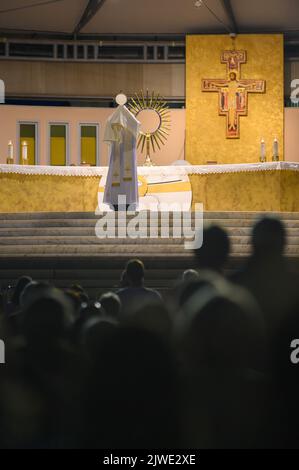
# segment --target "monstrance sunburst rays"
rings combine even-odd
[[[142,153],[146,150],[146,156],[145,165],[153,165],[150,155],[152,151],[155,153],[159,148],[159,151],[164,144],[165,146],[171,127],[171,122],[170,111],[167,103],[164,98],[152,91],[151,95],[147,89],[146,93],[143,92],[137,93],[131,98],[128,105],[131,112],[138,118],[139,113],[145,110],[151,110],[157,113],[159,120],[158,126],[154,131],[148,132],[141,130],[139,136],[137,146],[138,150],[140,148]]]

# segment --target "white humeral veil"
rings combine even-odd
[[[110,205],[118,205],[118,196],[126,196],[126,205],[138,205],[138,196],[137,161],[136,152],[136,144],[140,128],[140,123],[130,111],[126,107],[121,105],[115,111],[109,118],[106,124],[104,139],[110,145],[109,154],[110,152],[109,166],[103,202]]]

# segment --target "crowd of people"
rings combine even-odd
[[[146,271],[141,259],[129,260],[121,277],[119,288],[91,299],[80,285],[74,285],[65,291],[22,275],[9,297],[3,296],[0,323],[0,337],[5,343],[5,364],[0,366],[0,448],[64,448],[131,449],[274,448],[299,447],[299,366],[291,358],[291,342],[299,336],[299,286],[296,271],[292,272],[285,257],[286,233],[284,226],[277,218],[265,217],[255,224],[251,235],[252,253],[240,270],[228,276],[224,268],[230,255],[230,239],[222,228],[213,225],[205,229],[203,246],[195,252],[197,270],[187,268],[172,287],[166,300],[159,292],[146,287]]]

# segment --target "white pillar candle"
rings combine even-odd
[[[273,144],[273,155],[274,159],[277,159],[279,156],[279,144],[277,138],[275,138]]]
[[[8,157],[9,159],[13,159],[13,146],[12,141],[9,141],[8,144]]]
[[[260,157],[261,162],[265,162],[266,160],[266,144],[264,139],[262,139],[261,144],[261,159]]]
[[[25,140],[22,144],[22,159],[23,161],[27,161],[28,159],[28,145],[26,141]]]

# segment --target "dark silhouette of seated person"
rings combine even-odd
[[[129,314],[133,313],[138,309],[149,303],[151,304],[160,303],[162,300],[160,294],[155,290],[144,287],[145,270],[143,262],[137,259],[135,260],[131,260],[127,263],[125,273],[126,271],[126,278],[129,286],[116,291],[119,297],[122,305],[123,314]]]
[[[22,293],[26,286],[32,282],[32,279],[28,276],[21,276],[18,280],[16,286],[15,286],[13,294],[10,301],[7,303],[6,312],[9,314],[13,313],[19,310],[20,308],[20,298]]]
[[[178,404],[176,400],[177,389],[175,363],[167,346],[159,337],[147,331],[130,327],[111,327],[104,337],[99,330],[98,345],[102,344],[96,357],[89,379],[86,383],[86,394],[81,401],[81,407],[84,412],[85,417],[79,429],[79,445],[87,448],[120,449],[173,448],[178,447]]]
[[[272,411],[272,420],[269,427],[269,433],[272,438],[272,446],[278,448],[288,448],[293,449],[298,448],[299,436],[298,422],[299,420],[299,409],[298,405],[299,387],[298,361],[299,355],[298,350],[299,328],[299,301],[285,317],[274,340],[273,354],[271,363],[272,367],[271,371],[273,375],[273,382],[275,386],[274,405]]]
[[[73,322],[73,311],[71,302],[64,293],[54,288],[50,287],[46,290],[43,286],[40,296],[35,291],[33,300],[28,302],[28,307],[24,309],[22,316],[22,329],[26,342],[26,353],[32,364],[45,370],[54,368],[56,371],[61,365],[61,355],[64,355],[68,332]]]
[[[81,307],[72,328],[72,338],[75,343],[80,343],[81,337],[82,332],[86,325],[90,320],[94,320],[101,319],[106,316],[106,313],[102,306],[99,302],[94,302],[90,301],[89,303],[85,303],[81,304]]]
[[[281,322],[283,318],[292,306],[298,296],[297,292],[296,279],[289,269],[284,254],[287,234],[283,223],[275,217],[267,216],[258,221],[253,228],[252,237],[252,247],[253,251],[245,267],[239,272],[232,277],[234,281],[246,287],[256,298],[264,314],[270,335],[274,334]]]
[[[35,444],[41,446],[60,447],[63,441],[68,435],[68,431],[64,428],[71,418],[79,399],[79,388],[77,384],[82,370],[81,361],[69,343],[70,330],[73,323],[74,313],[71,301],[62,291],[48,286],[36,284],[31,291],[31,296],[27,291],[26,307],[21,314],[21,329],[23,334],[24,342],[19,344],[18,355],[20,362],[19,366],[21,371],[20,375],[35,393],[41,394],[42,404],[42,427],[39,438],[40,442]]]
[[[229,238],[225,230],[220,227],[216,225],[212,225],[204,229],[203,234],[203,244],[201,248],[195,250],[195,254],[198,266],[201,269],[206,269],[215,271],[222,272],[229,255],[230,249],[230,243]]]
[[[102,294],[99,299],[99,301],[101,305],[105,311],[108,316],[109,317],[118,320],[120,316],[121,312],[121,308],[122,308],[120,299],[118,295],[112,292],[109,292]]]
[[[222,276],[216,272],[209,270],[205,270],[197,273],[197,279],[188,279],[177,285],[175,294],[177,298],[178,307],[183,308],[196,293],[200,290],[205,288],[209,286],[212,287],[217,281],[222,280]]]
[[[219,293],[213,288],[207,287],[198,293],[198,299],[194,299],[195,310],[191,318],[187,315],[181,346],[185,374],[185,385],[183,391],[183,422],[186,427],[183,431],[184,440],[182,448],[249,448],[257,446],[261,438],[260,431],[265,421],[265,392],[263,372],[258,370],[264,362],[265,340],[264,325],[260,318],[256,303],[248,293],[235,287],[228,290],[228,294]]]
[[[130,315],[124,317],[123,324],[137,329],[144,330],[150,332],[167,341],[171,340],[172,328],[172,323],[170,313],[166,307],[162,302],[156,303],[146,303],[140,308],[136,310]]]

